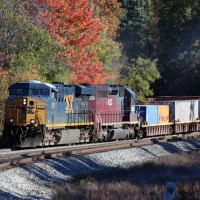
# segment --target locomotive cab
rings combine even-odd
[[[52,85],[48,84],[42,84],[38,81],[27,81],[29,82],[17,83],[10,86],[9,91],[9,95],[5,103],[5,113],[4,132],[4,136],[10,140],[9,143],[16,146],[16,141],[18,141],[20,146],[27,138],[36,138],[37,134],[43,132],[44,127],[46,119],[46,111],[47,99],[51,97],[52,93],[54,96],[56,93],[56,89]]]
[[[136,97],[135,93],[129,88],[125,88],[124,97],[124,115],[123,120],[126,121],[136,121],[134,122],[138,123],[138,115],[135,109]]]

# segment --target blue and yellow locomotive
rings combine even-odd
[[[105,140],[131,138],[136,136],[139,131],[139,121],[137,113],[135,111],[135,93],[128,88],[117,85],[89,85],[85,84],[81,85],[68,85],[64,83],[43,83],[39,81],[29,81],[12,84],[9,88],[9,95],[5,104],[5,113],[4,138],[8,138],[11,146],[18,147],[30,147],[78,143]]]

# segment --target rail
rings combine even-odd
[[[74,155],[82,155],[109,151],[123,149],[138,147],[149,145],[156,143],[160,143],[173,142],[178,140],[182,140],[195,139],[200,138],[200,132],[196,132],[196,133],[173,135],[154,137],[149,138],[145,138],[141,140],[126,140],[109,142],[101,143],[89,144],[69,146],[54,147],[44,148],[32,150],[26,150],[28,149],[17,151],[13,151],[11,152],[10,150],[6,149],[0,151],[0,171],[5,170],[9,168],[21,165],[28,164],[33,162],[40,161],[47,159],[71,156]]]

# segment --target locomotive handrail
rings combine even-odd
[[[43,115],[43,113],[42,113],[37,110],[36,115],[36,117],[40,123],[40,121],[38,114],[42,115],[40,117],[43,119],[41,121],[44,122],[40,124],[45,124],[45,117]]]

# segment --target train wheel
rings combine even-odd
[[[145,136],[144,135],[143,131],[138,129],[138,132],[136,134],[136,139],[140,140],[141,139]]]
[[[125,140],[129,140],[131,138],[129,134],[127,134],[125,138]]]

